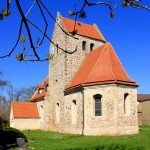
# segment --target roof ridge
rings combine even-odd
[[[89,79],[91,75],[93,70],[94,70],[95,67],[98,62],[99,59],[102,55],[105,49],[107,43],[103,45],[100,47],[104,46],[102,51],[98,58],[97,57],[97,62],[96,60],[95,64],[92,69],[88,77],[84,82],[85,82]],[[100,48],[99,46],[98,50]]]
[[[99,29],[96,23],[93,23],[93,26],[103,38],[105,43],[107,42],[107,41],[100,30]]]
[[[111,59],[110,56],[110,48],[108,51],[109,55],[109,60],[111,71],[113,77],[115,81],[116,82],[117,82],[116,78],[113,72],[112,65],[112,61],[110,59]],[[111,46],[110,44],[109,44],[108,42],[109,46]],[[111,48],[113,47],[109,47]]]
[[[93,26],[93,24],[84,23],[76,20],[76,24],[77,23],[80,23],[86,25]],[[62,16],[62,18],[68,19],[72,21],[75,21],[75,20],[68,18]]]
[[[123,70],[123,71],[129,79],[133,82],[134,82],[133,79],[130,78],[124,68],[120,60],[115,51],[114,50],[113,46],[111,44],[111,48],[112,48],[115,55],[116,56],[117,56],[116,58],[121,66],[121,67]]]

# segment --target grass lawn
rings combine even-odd
[[[23,131],[23,132],[27,137],[29,141],[27,144],[31,149],[40,150],[88,150],[150,150],[150,126],[140,126],[140,134],[136,135],[124,136],[115,136],[111,137],[101,136],[88,136],[65,134],[60,133],[56,132],[46,131],[37,130],[33,131],[33,130],[28,133],[28,131]]]

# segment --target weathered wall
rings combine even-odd
[[[144,125],[150,125],[150,101],[142,101],[144,102],[139,102],[139,106],[137,107],[142,107],[142,110],[139,114],[138,112],[139,124]]]
[[[73,90],[75,91],[66,94],[65,97],[65,106],[64,119],[65,117],[64,122],[64,130],[63,132],[67,133],[82,134],[83,130],[83,96],[82,91],[78,90]]]
[[[138,116],[138,125],[142,125],[142,102],[138,102],[137,106]]]
[[[138,133],[137,118],[137,102],[137,93],[136,88],[128,86],[114,85],[100,85],[98,86],[88,87],[84,89],[84,95],[85,99],[84,106],[84,117],[85,115],[84,124],[84,134],[87,135],[115,135],[130,134],[134,134]],[[94,113],[94,100],[93,95],[95,95],[96,94],[101,94],[102,96],[102,116],[95,116]],[[124,114],[124,96],[125,92],[129,94],[130,104],[130,111],[128,114]]]
[[[44,118],[44,111],[45,103],[45,99],[41,100],[36,102],[38,110],[40,117],[40,125],[42,129]]]
[[[15,118],[14,121],[14,126],[13,127],[20,130],[29,130],[27,129],[33,130],[40,129],[40,118]]]

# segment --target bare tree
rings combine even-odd
[[[29,101],[31,97],[34,93],[36,90],[36,86],[32,86],[28,88],[23,88],[15,89],[12,85],[7,91],[9,97],[9,101]]]
[[[2,76],[3,74],[1,70],[0,73],[0,89],[4,88],[5,86],[9,85],[9,82],[5,80],[2,80]]]
[[[115,0],[111,0],[105,1],[107,0],[94,2],[92,3],[88,1],[90,0],[85,0],[81,1],[82,5],[81,9],[77,10],[75,4],[75,9],[74,11],[70,11],[68,12],[70,16],[76,16],[75,19],[74,30],[73,34],[71,34],[65,31],[58,23],[50,12],[50,11],[43,2],[42,0],[33,0],[31,5],[29,9],[28,9],[26,13],[24,13],[24,9],[23,7],[24,3],[27,3],[25,1],[21,4],[19,0],[13,0],[15,1],[7,0],[6,1],[6,3],[5,8],[3,8],[0,14],[0,20],[3,20],[10,16],[11,16],[11,8],[12,2],[15,2],[16,9],[17,9],[21,17],[20,24],[18,31],[17,39],[13,47],[9,52],[8,54],[1,56],[0,57],[1,58],[10,57],[15,50],[18,45],[19,41],[22,43],[22,52],[16,54],[17,59],[20,61],[24,60],[25,61],[43,61],[48,60],[50,59],[50,55],[46,55],[44,59],[40,58],[39,53],[38,55],[37,49],[42,45],[44,40],[47,39],[52,43],[58,48],[66,53],[71,54],[75,52],[77,50],[70,50],[64,49],[60,46],[53,42],[47,34],[47,31],[49,23],[48,24],[47,17],[48,17],[52,18],[54,22],[56,22],[63,32],[67,35],[77,39],[78,40],[74,35],[75,34],[76,22],[78,18],[83,18],[87,17],[85,10],[85,7],[98,6],[105,6],[109,9],[110,13],[110,18],[114,18],[114,13],[116,8],[117,2],[114,6]],[[134,8],[150,10],[149,6],[145,6],[142,0],[118,0],[118,4],[122,6],[123,7],[130,7]],[[35,6],[36,5],[37,6],[40,13],[41,18],[39,18],[43,23],[45,25],[45,29],[42,29],[35,23],[30,19],[28,17],[31,12]],[[31,26],[35,28],[38,32],[40,32],[42,36],[40,37],[36,37],[36,44],[33,39],[33,34]],[[29,41],[30,53],[26,48],[26,44],[25,42],[28,37]],[[25,28],[27,33],[27,37],[22,33],[23,27],[24,26]]]

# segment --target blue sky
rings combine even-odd
[[[138,93],[150,93],[150,87],[149,89],[150,81],[150,23],[150,11],[142,9],[127,8],[123,8],[118,4],[115,11],[115,19],[109,19],[109,9],[105,6],[90,7],[86,8],[87,18],[83,19],[79,19],[79,21],[90,24],[96,23],[106,39],[106,40],[110,42],[114,48],[124,67],[129,76],[139,84]],[[22,51],[21,44],[20,42],[19,45],[11,56],[4,59],[0,59],[0,69],[3,73],[3,79],[9,80],[15,88],[27,87],[41,83],[48,73],[48,62],[20,62],[15,58],[15,54]],[[18,25],[20,21],[20,17],[17,11],[14,0],[12,1],[11,12],[11,16],[4,20],[0,22],[0,55],[6,54],[13,46],[17,38],[18,30]],[[80,6],[80,3],[82,3],[82,0],[75,0],[69,1],[59,0],[51,1],[43,0],[47,7],[55,18],[58,10],[62,16],[70,18],[68,15],[68,10],[74,10],[74,3],[77,2],[77,10]],[[32,12],[29,16],[29,18],[37,22],[43,29],[43,24],[40,18],[39,12],[38,12],[36,6]],[[43,57],[49,53],[49,46],[50,44],[48,40],[46,40],[43,45],[39,48],[38,53]],[[54,23],[52,19],[48,16],[47,16],[49,24],[48,33],[49,37],[51,37],[53,32]],[[24,13],[29,8],[30,2],[26,2],[22,0],[20,2],[22,3],[24,8]],[[33,29],[33,33],[36,38],[41,35]],[[0,8],[1,10],[4,5],[4,1],[0,0],[1,5]],[[150,2],[147,0],[143,1],[150,6]],[[23,34],[26,34],[24,30],[23,29]],[[71,18],[74,19],[74,17]]]

